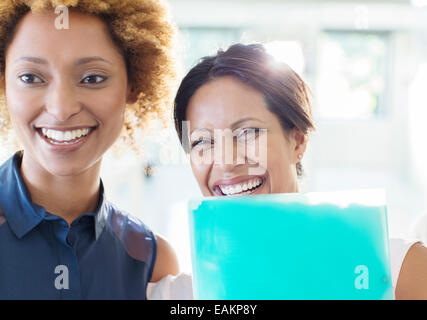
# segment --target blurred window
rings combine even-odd
[[[240,41],[242,33],[241,29],[231,28],[220,28],[198,27],[180,27],[180,35],[184,44],[184,61],[186,70],[188,70],[199,62],[199,59],[205,56],[216,54],[217,50],[220,48],[226,49],[230,45]]]
[[[317,89],[318,113],[321,118],[331,120],[368,120],[377,118],[385,113],[387,81],[389,67],[389,34],[385,32],[355,31],[323,31],[320,42]]]

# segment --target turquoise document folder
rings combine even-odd
[[[274,194],[243,197],[215,197],[192,200],[189,204],[189,219],[193,275],[193,284],[195,299],[381,299],[393,299],[385,195],[382,190],[351,191],[297,194]]]

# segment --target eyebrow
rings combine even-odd
[[[201,131],[210,131],[208,132],[213,133],[213,131],[211,129],[207,128],[196,128],[192,130],[191,129],[190,136],[194,133],[192,132]]]
[[[248,118],[244,118],[239,120],[235,122],[231,125],[231,128],[235,128],[236,127],[242,123],[248,121],[256,121],[264,123],[264,121],[254,118],[250,117],[246,117]]]
[[[26,61],[39,64],[43,64],[44,65],[48,64],[47,60],[41,58],[35,57],[23,56],[25,57],[21,57],[14,61],[17,62],[22,61]]]
[[[75,65],[79,65],[86,64],[91,62],[98,61],[104,62],[109,64],[113,64],[111,62],[101,57],[97,56],[93,56],[89,57],[81,58],[75,62]]]
[[[104,58],[97,56],[92,56],[90,57],[86,57],[78,59],[74,64],[76,66],[89,63],[91,62],[98,61],[104,62],[109,64],[113,64],[109,61],[104,59]],[[36,57],[24,56],[19,58],[14,62],[25,61],[26,61],[38,64],[47,65],[48,61],[44,59]]]

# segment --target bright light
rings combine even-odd
[[[427,6],[427,0],[411,0],[412,5],[418,7],[423,7]]]
[[[294,71],[300,75],[304,69],[304,58],[301,46],[299,42],[295,41],[274,41],[263,45],[268,53],[273,56],[276,61],[280,62],[284,62],[290,66]]]
[[[408,102],[409,106],[409,127],[412,162],[412,167],[419,182],[425,184],[427,180],[427,173],[425,169],[425,164],[427,160],[427,151],[425,147],[425,139],[427,132],[426,127],[424,122],[427,116],[427,111],[425,106],[425,102],[427,98],[427,94],[425,88],[425,84],[427,81],[427,63],[423,63],[418,66],[416,74],[412,83],[410,84],[408,92],[409,96]]]
[[[168,239],[172,243],[175,250],[177,254],[180,270],[182,272],[192,273],[191,256],[191,250],[189,230],[188,221],[188,210],[187,201],[183,200],[183,201],[173,204],[171,208],[171,212],[170,219],[168,223]]]

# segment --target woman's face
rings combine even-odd
[[[224,76],[209,82],[198,89],[190,100],[187,110],[186,116],[190,133],[190,159],[193,172],[204,196],[243,195],[298,192],[296,164],[299,160],[298,156],[304,153],[306,146],[306,141],[301,133],[295,129],[285,133],[276,115],[269,111],[263,96],[259,91],[231,76]]]
[[[81,173],[99,161],[104,153],[114,142],[120,134],[124,119],[124,111],[128,96],[127,74],[124,59],[114,44],[103,22],[97,17],[76,12],[70,10],[69,15],[70,29],[55,29],[56,13],[29,13],[23,17],[17,27],[15,35],[6,53],[6,69],[5,73],[6,93],[6,101],[13,126],[25,150],[25,157],[31,157],[32,163],[55,175],[66,176]]]

